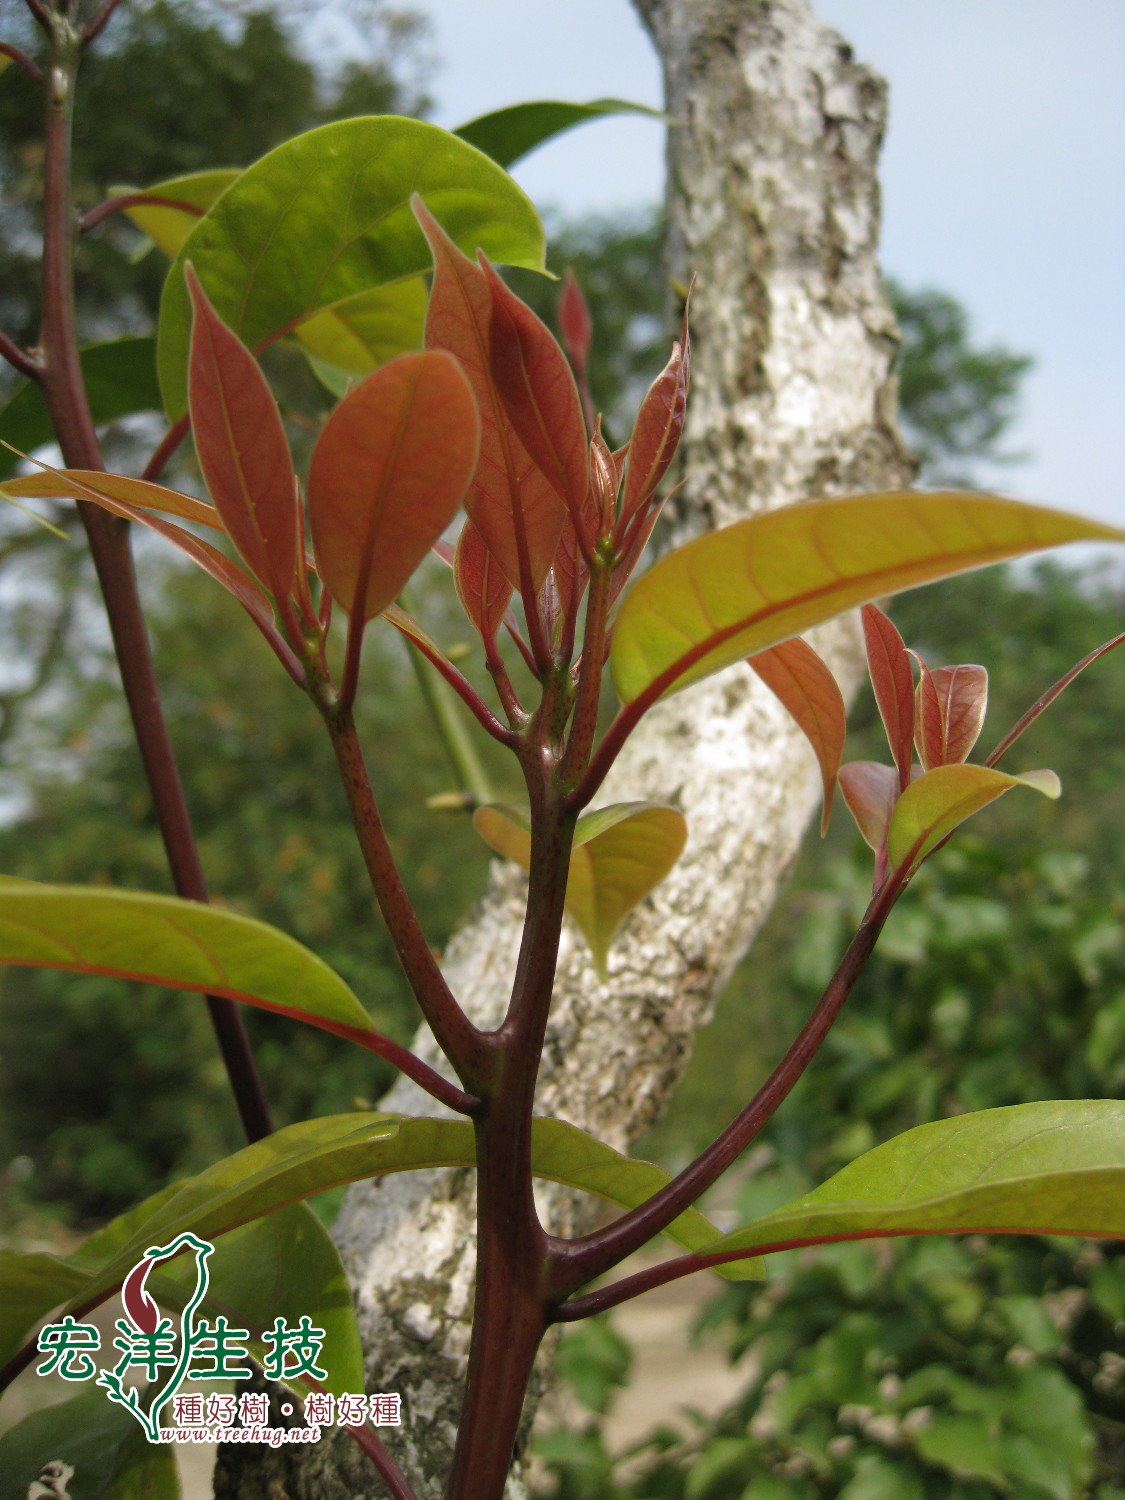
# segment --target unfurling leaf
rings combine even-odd
[[[255,353],[321,311],[368,291],[419,275],[429,268],[425,243],[409,213],[409,197],[414,191],[433,197],[454,240],[471,253],[479,245],[499,263],[542,269],[543,229],[526,195],[494,162],[448,132],[426,122],[383,116],[353,118],[327,124],[283,143],[246,170],[214,202],[183,243],[164,288],[158,335],[158,364],[166,411],[173,421],[185,414],[190,304],[181,268],[191,259],[217,313]]]
[[[480,458],[465,500],[466,511],[513,588],[525,593],[521,557],[531,599],[537,595],[553,561],[567,513],[563,502],[527,452],[511,424],[493,380],[490,359],[491,297],[480,266],[463,254],[418,197],[411,204],[433,253],[434,275],[425,327],[426,347],[446,350],[457,358],[470,383],[481,414]]]
[[[888,1141],[855,1160],[821,1186],[784,1207],[723,1237],[699,1253],[712,1254],[742,1248],[746,1251],[905,1234],[964,1233],[1034,1233],[1125,1238],[1125,1104],[1113,1099],[1039,1102],[978,1112],[922,1125]]]
[[[892,813],[899,793],[899,782],[896,768],[868,761],[856,761],[840,766],[838,776],[839,784],[846,803],[854,818],[865,841],[877,853],[883,848]]]
[[[611,654],[614,681],[622,702],[653,701],[873,597],[1065,542],[1083,540],[1125,540],[1125,531],[1068,514],[990,497],[957,493],[898,493],[830,499],[761,514],[695,540],[659,560],[628,592],[617,619]]]
[[[290,452],[277,405],[254,357],[214,312],[189,262],[184,268],[194,309],[189,375],[189,399],[193,436],[205,481],[232,542],[253,573],[278,601],[288,599],[297,581],[298,547],[303,531]]]
[[[911,873],[959,824],[1012,788],[1021,785],[1030,787],[1053,799],[1060,795],[1061,787],[1057,776],[1050,770],[1038,770],[1015,776],[988,767],[964,764],[953,764],[938,767],[923,774],[901,795],[892,813],[888,835],[888,856],[892,870]]]
[[[909,656],[902,638],[894,624],[876,604],[868,603],[862,607],[861,614],[869,672],[877,703],[898,773],[900,791],[909,784],[914,742],[914,685]]]
[[[793,717],[810,742],[820,766],[823,788],[822,835],[827,830],[846,733],[845,706],[837,681],[816,651],[798,636],[748,659],[750,665]]]
[[[315,552],[325,586],[348,613],[366,622],[389,606],[457,511],[476,464],[479,444],[479,420],[471,389],[457,361],[441,350],[400,356],[368,377],[339,404],[327,421],[313,451],[308,478],[308,508]]]
[[[577,374],[585,372],[593,333],[592,319],[585,298],[572,270],[568,267],[565,273],[558,303],[558,314],[559,326],[566,352]]]
[[[645,803],[625,803],[583,814],[576,827],[568,876],[566,907],[585,935],[601,977],[605,979],[608,950],[618,928],[630,911],[666,876],[681,855],[687,835],[686,821],[676,809]],[[530,822],[526,813],[511,806],[497,804],[477,809],[473,816],[474,826],[491,848],[529,870],[531,857]]]
[[[620,536],[636,511],[650,500],[664,475],[677,449],[683,426],[690,373],[690,344],[685,310],[682,339],[674,344],[669,362],[647,392],[638,411],[630,441],[623,497]]]
[[[490,264],[480,258],[491,300],[490,365],[493,380],[509,419],[532,459],[562,500],[576,525],[581,522],[588,484],[586,428],[574,377],[563,351],[546,326],[524,302],[508,289]]]
[[[929,669],[923,663],[915,696],[915,736],[920,759],[926,770],[967,760],[980,734],[986,711],[988,691],[988,673],[982,665],[962,665]]]

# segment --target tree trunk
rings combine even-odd
[[[675,540],[786,503],[907,483],[913,470],[895,429],[891,367],[897,339],[875,262],[879,198],[875,167],[884,126],[885,86],[801,0],[634,0],[663,60],[670,127],[668,157],[669,270],[680,283],[698,277],[691,310],[694,363]],[[678,695],[648,715],[606,786],[604,802],[650,798],[682,807],[691,830],[685,855],[669,877],[632,917],[611,952],[609,981],[599,984],[582,940],[566,934],[540,1087],[540,1106],[624,1148],[658,1116],[718,993],[765,918],[818,799],[819,781],[807,745],[772,697],[744,667]],[[391,1178],[351,1190],[336,1234],[357,1293],[370,1390],[402,1392],[404,1421],[391,1446],[424,1500],[440,1497],[452,1450],[468,1331],[474,1251],[472,1173],[429,1173]],[[478,1024],[495,1025],[503,1015],[518,945],[525,880],[511,868],[497,866],[484,900],[448,947],[449,982]],[[215,1493],[247,1500],[339,1500],[382,1491],[352,1443],[327,1435],[315,1450],[282,1450],[256,1458],[238,1448],[222,1452]],[[816,641],[848,689],[858,679],[858,632],[848,619],[822,628]],[[588,1210],[560,1192],[548,1204],[556,1227],[579,1226]],[[432,1103],[404,1083],[385,1102],[392,1109],[432,1114]]]

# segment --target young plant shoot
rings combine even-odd
[[[689,312],[620,449],[607,443],[584,376],[592,328],[578,285],[568,279],[560,302],[564,348],[496,270],[496,264],[543,269],[543,235],[532,206],[499,164],[455,134],[395,116],[345,120],[292,139],[249,168],[133,189],[85,215],[86,228],[123,211],[171,258],[156,348],[168,429],[141,477],[105,473],[77,346],[68,150],[75,67],[113,13],[112,0],[83,27],[55,0],[28,0],[44,37],[44,68],[7,50],[24,70],[48,79],[42,342],[29,353],[4,339],[0,350],[47,403],[65,462],[0,484],[5,497],[69,497],[79,504],[96,555],[127,692],[179,896],[6,881],[0,896],[0,962],[119,977],[210,996],[251,1145],[114,1220],[74,1255],[6,1255],[12,1296],[0,1327],[5,1382],[36,1360],[41,1319],[72,1329],[125,1286],[135,1324],[155,1338],[162,1314],[227,1316],[244,1330],[249,1354],[314,1403],[363,1390],[362,1348],[334,1246],[301,1200],[332,1185],[444,1164],[477,1171],[477,1264],[473,1327],[447,1500],[501,1500],[534,1360],[546,1332],[703,1267],[753,1279],[771,1252],[845,1239],[961,1232],[1125,1236],[1125,1105],[1113,1100],[1029,1104],[941,1120],[883,1144],[798,1201],[722,1236],[693,1207],[770,1120],[822,1043],[914,872],[973,813],[1016,787],[1060,795],[1050,770],[1000,771],[999,757],[1073,674],[1050,690],[981,765],[968,762],[983,723],[988,677],[981,665],[927,666],[873,601],[938,578],[1071,541],[1125,540],[1114,527],[982,494],[908,492],[839,496],[758,515],[689,542],[642,568],[684,426],[691,370]],[[659,700],[747,660],[808,736],[822,772],[826,826],[837,787],[873,852],[872,900],[822,996],[762,1086],[698,1157],[672,1178],[534,1109],[562,927],[568,912],[604,978],[620,926],[677,862],[692,832],[677,806],[600,801],[602,785],[630,735]],[[375,900],[414,998],[449,1067],[441,1072],[376,1030],[358,996],[330,967],[283,932],[207,901],[151,674],[122,518],[161,535],[239,600],[277,661],[322,717]],[[451,991],[397,869],[354,716],[367,633],[392,628],[421,656],[518,767],[525,800],[475,808],[480,837],[528,872],[525,924],[503,1024],[481,1030]],[[392,1062],[445,1109],[432,1119],[361,1113],[314,1119],[272,1133],[244,1039],[233,1019],[239,1005],[259,1006],[333,1033]],[[844,763],[844,702],[832,675],[802,633],[858,605],[890,760]],[[284,340],[339,396],[299,473],[261,354]],[[476,642],[476,662],[454,663],[400,598],[431,550],[444,560]],[[609,1198],[623,1211],[610,1225],[565,1239],[540,1220],[533,1189],[538,1176]],[[302,1314],[327,1331],[319,1372],[274,1360],[280,1321]],[[41,1433],[29,1484],[103,1408],[67,1404]],[[347,1422],[391,1496],[416,1495],[376,1425]],[[210,502],[160,484],[163,467],[190,431]],[[653,1269],[603,1280],[660,1233],[681,1252]],[[282,1269],[271,1302],[246,1269],[271,1254]],[[169,1397],[162,1377],[135,1407],[153,1418]],[[152,1457],[153,1495],[175,1495],[175,1476]],[[213,1241],[208,1280],[187,1274]],[[144,1289],[150,1256],[175,1243]],[[149,1443],[139,1417],[127,1442]]]

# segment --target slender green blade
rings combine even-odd
[[[668,119],[661,112],[645,105],[609,98],[582,104],[549,100],[522,103],[480,116],[458,128],[456,134],[506,168],[550,140],[582,124],[612,115],[638,115],[662,122]]]

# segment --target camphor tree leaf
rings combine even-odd
[[[146,188],[116,187],[112,191],[114,196],[126,195],[148,201],[132,202],[123,210],[138,228],[170,259],[174,259],[193,228],[220,196],[241,174],[241,168],[202,171],[164,180]]]
[[[425,242],[409,211],[409,197],[417,190],[432,203],[455,242],[472,252],[479,245],[501,263],[543,269],[543,229],[526,195],[494,162],[451,134],[427,123],[387,116],[354,118],[326,125],[283,143],[245,171],[216,201],[183,242],[164,289],[158,335],[158,367],[166,411],[174,421],[187,411],[186,372],[191,313],[182,267],[190,259],[218,314],[253,351],[293,330],[311,315],[376,287],[418,275],[430,267]]]
[[[209,1261],[209,1287],[199,1312],[213,1321],[217,1315],[225,1315],[232,1326],[246,1328],[250,1334],[249,1353],[260,1361],[268,1350],[261,1335],[272,1328],[277,1317],[295,1328],[303,1315],[315,1326],[326,1330],[317,1365],[327,1372],[320,1384],[334,1394],[363,1389],[363,1355],[351,1293],[339,1255],[326,1229],[305,1203],[293,1203],[219,1237]],[[147,1279],[147,1288],[162,1308],[179,1313],[195,1289],[195,1264],[180,1258]]]
[[[892,812],[899,794],[899,777],[895,767],[868,761],[848,762],[839,768],[838,781],[846,803],[865,841],[877,853],[884,844]]]
[[[937,766],[966,761],[975,745],[984,722],[988,693],[988,674],[983,666],[968,664],[930,669],[923,664],[915,695],[915,735],[920,760],[927,771]]]
[[[134,1500],[150,1496],[165,1500],[179,1500],[181,1492],[173,1445],[149,1443],[141,1425],[130,1412],[107,1399],[104,1390],[94,1389],[50,1407],[33,1412],[0,1437],[0,1500],[25,1500],[45,1464],[61,1460],[73,1473],[62,1487],[71,1500]]]
[[[99,426],[143,411],[159,411],[162,405],[155,364],[155,339],[151,337],[129,337],[86,346],[81,352],[81,365],[94,423]],[[14,473],[20,455],[55,441],[55,434],[40,386],[29,380],[19,384],[0,408],[0,439],[19,452],[0,447],[0,480]]]
[[[704,1251],[706,1255],[901,1234],[1001,1232],[1125,1238],[1125,1103],[1114,1099],[1040,1102],[971,1113],[917,1127],[864,1154],[819,1187],[782,1208],[717,1240]]]
[[[374,1031],[366,1011],[344,981],[315,954],[276,928],[235,912],[167,896],[110,889],[5,882],[0,889],[0,963],[105,974],[168,987],[227,997],[297,1018],[358,1041]]]
[[[165,1188],[94,1234],[73,1257],[9,1254],[2,1263],[22,1288],[3,1324],[4,1356],[9,1359],[45,1313],[61,1303],[60,1317],[113,1293],[150,1245],[168,1242],[186,1230],[217,1243],[214,1265],[231,1268],[217,1284],[233,1308],[242,1300],[239,1265],[252,1280],[256,1261],[245,1240],[231,1240],[231,1250],[222,1249],[225,1235],[329,1187],[399,1171],[439,1167],[472,1168],[475,1164],[473,1129],[467,1121],[387,1116],[366,1112],[312,1119],[281,1129],[184,1181]],[[667,1174],[653,1164],[626,1157],[569,1123],[538,1118],[533,1122],[532,1169],[536,1176],[595,1194],[621,1207],[636,1207],[670,1180]],[[664,1231],[675,1243],[693,1251],[716,1239],[714,1224],[690,1208]],[[760,1265],[743,1262],[724,1273],[734,1279],[760,1278]],[[337,1306],[334,1277],[328,1274],[318,1295],[329,1307]],[[263,1316],[267,1290],[250,1291],[247,1316],[257,1307]],[[160,1271],[161,1278],[174,1276],[175,1260]],[[283,1252],[263,1249],[272,1265]],[[266,1248],[274,1231],[261,1230]],[[297,1284],[283,1295],[299,1298]],[[275,1242],[284,1245],[283,1222]]]
[[[348,377],[362,377],[401,352],[421,348],[429,288],[421,277],[412,277],[391,285],[373,288],[316,313],[294,329],[297,341],[318,372],[323,366],[339,374],[337,395],[345,394]]]
[[[491,301],[489,345],[491,375],[508,418],[534,463],[559,495],[576,525],[580,525],[588,486],[587,435],[581,404],[571,367],[558,342],[537,315],[506,286],[486,259],[480,259]]]
[[[512,586],[484,542],[479,531],[470,518],[466,519],[458,538],[453,559],[453,571],[456,590],[462,605],[477,631],[487,640],[494,639],[512,596]]]
[[[220,531],[224,528],[215,507],[193,497],[152,482],[100,471],[46,469],[0,483],[0,493],[11,496],[68,498],[91,500],[116,513],[132,519],[137,508],[181,517]]]
[[[458,359],[474,391],[481,418],[481,443],[478,464],[465,500],[465,510],[514,590],[521,588],[521,557],[532,593],[537,595],[554,557],[566,516],[564,504],[517,437],[494,382],[490,354],[492,299],[481,268],[460,250],[419,197],[411,203],[432,252],[434,275],[425,328],[426,348],[446,350]]]
[[[861,615],[869,673],[880,714],[899,776],[899,790],[909,785],[914,743],[914,684],[909,655],[901,636],[894,624],[876,604],[863,604]]]
[[[312,454],[308,482],[308,512],[318,566],[325,585],[350,616],[366,621],[386,609],[455,515],[477,464],[481,425],[472,391],[457,361],[442,349],[402,355],[369,376],[336,407],[325,424]]]
[[[902,794],[891,816],[888,838],[888,857],[892,869],[913,871],[942,840],[966,819],[1015,786],[1028,786],[1053,799],[1061,794],[1061,786],[1054,772],[1042,769],[1014,776],[985,766],[953,764],[936,767],[922,775]]]
[[[640,802],[614,805],[586,813],[578,819],[570,863],[565,904],[588,942],[599,974],[605,978],[607,953],[616,930],[631,910],[665,877],[682,853],[688,831],[682,814],[672,808]],[[525,811],[506,805],[494,804],[475,810],[473,824],[491,848],[529,870],[531,857],[530,821]]]
[[[8,1249],[0,1250],[0,1367],[4,1366],[20,1348],[30,1330],[53,1308],[65,1302],[87,1284],[89,1276],[62,1257],[45,1252],[22,1253]]]
[[[1071,515],[991,497],[950,492],[894,492],[886,494],[830,499],[761,514],[701,537],[662,558],[626,595],[617,618],[611,654],[614,681],[623,702],[652,701],[868,599],[1013,556],[1077,540],[1125,540],[1122,530]]]
[[[817,757],[823,784],[822,836],[827,831],[846,734],[846,710],[838,684],[829,669],[813,648],[798,636],[749,658],[749,664],[790,713],[808,739]]]
[[[690,375],[691,357],[687,310],[685,309],[681,339],[675,343],[666,367],[651,385],[638,410],[628,448],[629,457],[622,500],[622,522],[626,523],[653,495],[673,458],[682,433]]]
[[[288,599],[296,583],[299,543],[303,529],[289,447],[276,402],[254,356],[214,312],[189,261],[184,268],[194,311],[189,367],[189,399],[194,443],[208,489],[232,542],[254,576],[263,583],[277,600]]]
[[[504,167],[508,167],[550,139],[581,124],[613,114],[637,114],[663,122],[667,117],[651,107],[609,98],[583,105],[560,101],[536,101],[519,104],[480,116],[458,128],[455,133]]]

